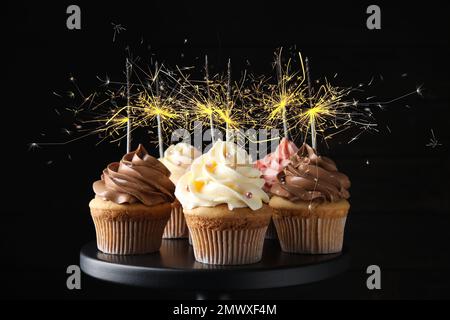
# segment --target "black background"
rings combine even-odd
[[[366,9],[370,2],[340,2],[298,1],[291,5],[279,1],[268,4],[243,2],[173,3],[169,1],[78,2],[82,12],[82,29],[69,31],[66,26],[68,2],[32,2],[15,1],[7,4],[4,49],[8,56],[3,62],[7,70],[3,95],[3,199],[1,207],[1,296],[10,298],[190,298],[192,293],[143,290],[110,285],[83,276],[82,291],[68,291],[65,284],[67,265],[78,264],[79,247],[96,237],[87,204],[93,195],[91,187],[105,165],[120,158],[125,147],[106,143],[96,146],[96,138],[88,138],[65,146],[46,146],[34,151],[28,151],[28,143],[63,141],[69,138],[60,130],[71,126],[69,119],[55,113],[54,108],[64,108],[64,102],[52,93],[73,89],[68,77],[74,76],[81,89],[88,92],[99,85],[96,76],[122,77],[126,46],[146,60],[153,57],[170,65],[199,65],[204,54],[209,54],[212,72],[220,72],[230,56],[235,74],[246,68],[256,73],[272,73],[273,51],[279,46],[290,47],[294,45],[311,59],[314,76],[331,76],[338,72],[338,85],[354,85],[376,79],[372,92],[379,100],[388,100],[414,90],[417,85],[424,84],[424,97],[412,96],[389,106],[379,117],[380,134],[364,136],[350,144],[334,141],[331,149],[322,151],[335,159],[341,170],[349,175],[352,181],[352,207],[346,230],[346,244],[350,247],[353,257],[351,269],[343,275],[320,283],[283,289],[234,293],[238,298],[333,298],[399,299],[404,298],[450,298],[449,211],[449,134],[449,15],[448,1],[378,3],[382,11],[382,30],[371,31],[366,28]],[[382,271],[382,291],[368,291],[365,284],[367,265],[378,264]],[[142,136],[133,138],[143,143],[156,155],[154,137]],[[441,145],[435,148],[427,147],[433,129]],[[114,42],[111,22],[125,26]]]

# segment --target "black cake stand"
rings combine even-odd
[[[186,239],[163,240],[160,252],[143,255],[131,255],[125,256],[105,254],[98,250],[95,242],[90,242],[81,249],[80,256],[80,267],[87,274],[95,278],[115,283],[158,289],[173,289],[194,290],[207,296],[211,296],[215,292],[224,292],[236,290],[265,289],[300,285],[319,281],[336,275],[345,271],[349,265],[349,254],[346,248],[340,253],[321,255],[312,255],[290,254],[281,252],[278,241],[274,240],[265,240],[262,260],[255,264],[236,266],[223,266],[203,264],[195,261],[193,250]]]

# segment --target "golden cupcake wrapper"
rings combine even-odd
[[[282,251],[293,253],[320,254],[336,253],[342,250],[346,217],[326,218],[292,216],[274,216],[273,219],[279,239]]]
[[[100,217],[93,217],[96,231],[97,242],[97,246],[100,251],[110,254],[119,254],[123,255],[130,254],[142,254],[154,252],[159,250],[161,246],[162,236],[164,228],[168,219],[142,219],[136,220],[132,219],[126,220],[117,220],[107,219]]]
[[[189,228],[192,239],[195,259],[202,263],[220,265],[238,265],[255,263],[261,260],[264,242],[264,238],[266,233],[267,227],[255,229],[227,230],[218,230],[203,228]]]
[[[272,219],[271,219],[270,223],[267,229],[266,236],[265,234],[265,239],[278,239],[278,237],[276,229]]]
[[[188,238],[188,232],[181,204],[178,203],[173,205],[170,217],[164,230],[163,238],[167,239],[182,238]]]

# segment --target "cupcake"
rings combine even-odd
[[[167,168],[170,172],[170,180],[176,185],[179,179],[189,168],[193,160],[201,155],[200,151],[189,144],[181,142],[175,145],[171,145],[164,153],[164,157],[159,159]],[[187,238],[188,233],[182,207],[178,200],[175,200],[172,206],[172,211],[168,222],[164,230],[163,238]]]
[[[187,173],[181,177],[177,184],[175,194],[183,207],[186,221],[191,235],[195,258],[199,262],[210,264],[227,265],[235,265],[255,263],[261,260],[264,241],[264,236],[271,217],[271,210],[267,204],[269,200],[268,196],[263,190],[264,180],[260,178],[260,172],[252,166],[249,155],[235,144],[230,142],[225,142],[218,140],[209,151],[195,160]]]
[[[127,153],[120,162],[114,162],[108,165],[101,176],[101,180],[94,182],[93,187],[96,196],[89,204],[96,231],[97,246],[100,251],[110,254],[142,254],[158,251],[161,245],[162,235],[166,224],[170,216],[174,199],[174,185],[169,178],[170,172],[164,165],[155,158],[149,155],[141,144],[135,151]]]
[[[278,173],[285,167],[290,163],[290,158],[298,152],[298,148],[293,142],[288,140],[287,138],[283,138],[280,142],[275,151],[267,155],[262,159],[256,161],[255,166],[261,171],[262,177],[265,181],[264,188],[265,192],[269,192],[273,184],[276,182]]]
[[[266,192],[270,192],[271,187],[276,181],[278,173],[285,167],[290,163],[290,159],[298,150],[297,146],[293,142],[288,140],[287,138],[283,138],[280,142],[275,151],[267,155],[262,159],[256,161],[255,165],[260,171],[264,180],[265,180],[264,189]],[[272,220],[268,228],[266,235],[266,239],[276,239],[277,237],[276,230]]]
[[[350,182],[347,176],[337,171],[336,165],[331,159],[317,155],[309,145],[303,144],[297,153],[291,159],[291,163],[278,174],[276,182],[272,186],[270,191],[273,195],[269,204],[274,211],[273,218],[282,250],[286,252],[317,254],[335,253],[342,251],[345,224],[350,205],[348,201]]]

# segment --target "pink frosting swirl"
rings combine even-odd
[[[296,145],[291,141],[285,138],[283,138],[280,143],[277,147],[275,151],[267,155],[262,159],[256,161],[255,166],[260,170],[265,181],[264,190],[269,191],[272,186],[277,180],[277,174],[286,166],[291,163],[290,158],[297,153],[298,149]]]

